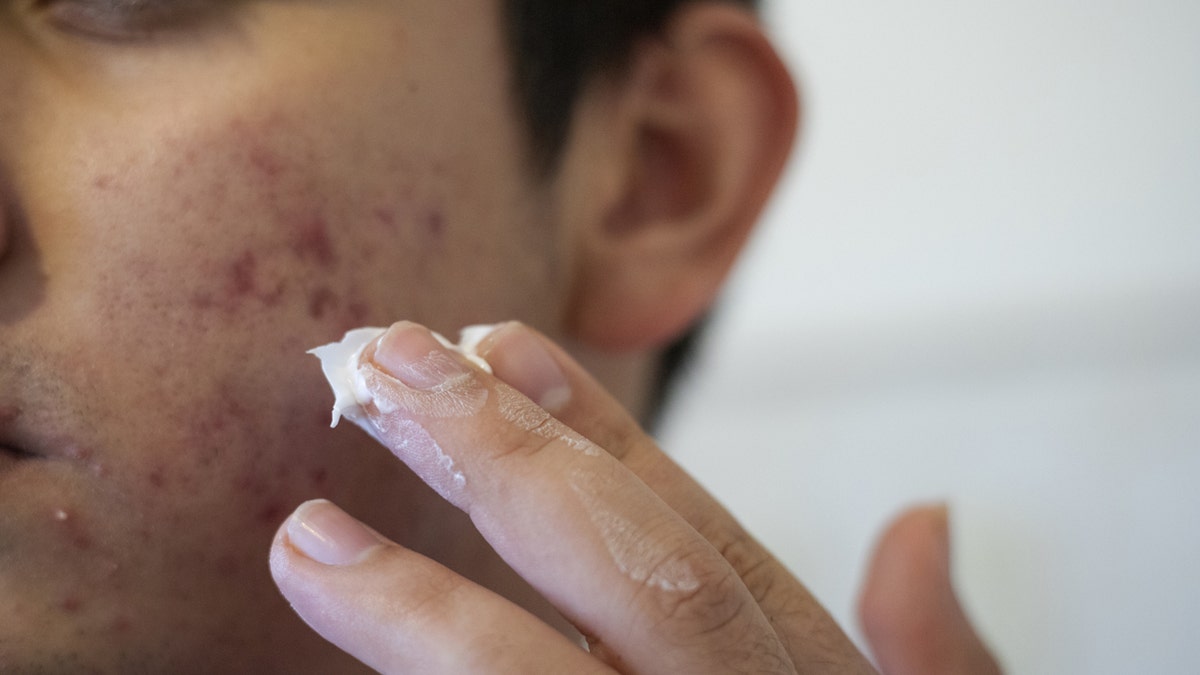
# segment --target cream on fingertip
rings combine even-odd
[[[324,345],[307,351],[320,360],[322,370],[335,397],[332,413],[331,427],[336,427],[343,417],[351,420],[369,433],[374,434],[363,408],[374,401],[374,396],[368,388],[360,371],[362,356],[365,350],[388,332],[389,328],[365,327],[346,332],[341,341]],[[489,374],[493,372],[490,364],[477,353],[478,346],[485,338],[497,329],[500,325],[484,326],[465,327],[459,344],[453,343],[435,331],[429,331],[440,344],[461,354],[478,367]]]

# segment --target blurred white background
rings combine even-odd
[[[952,509],[956,577],[969,609],[1011,673],[1104,673],[1196,672],[1194,649],[1200,630],[1200,127],[1200,4],[1192,0],[1132,0],[885,3],[859,0],[775,0],[767,20],[806,91],[806,129],[800,151],[743,266],[739,268],[693,377],[682,388],[664,428],[664,444],[792,567],[847,626],[873,539],[889,517],[913,501],[947,499]]]

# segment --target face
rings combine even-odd
[[[139,11],[101,0],[53,0],[0,5],[0,200],[4,248],[0,268],[0,670],[76,668],[173,670],[279,667],[290,657],[312,666],[316,639],[289,613],[267,575],[266,554],[273,530],[302,499],[328,496],[401,538],[417,528],[411,493],[392,460],[353,428],[327,429],[331,398],[308,348],[337,338],[348,328],[410,318],[450,332],[466,323],[514,318],[550,327],[562,305],[560,271],[552,264],[561,245],[539,208],[541,195],[522,163],[523,143],[507,91],[506,58],[495,6],[473,0],[402,3],[394,0],[218,1],[155,0]]]

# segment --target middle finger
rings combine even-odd
[[[510,387],[457,359],[419,325],[400,323],[364,352],[357,370],[364,411],[378,438],[434,489],[469,514],[477,528],[502,557],[584,632],[618,654],[631,672],[727,672],[733,668],[767,672],[794,672],[785,650],[741,579],[717,550],[615,458],[559,424]]]

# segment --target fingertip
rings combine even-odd
[[[480,342],[477,353],[491,364],[496,376],[552,414],[562,411],[572,399],[571,386],[562,366],[543,336],[520,322],[513,321],[501,325]]]
[[[952,672],[999,673],[999,667],[974,630],[959,601],[951,579],[949,509],[944,502],[912,507],[894,519],[881,536],[874,552],[858,603],[860,623],[884,672],[893,675]],[[973,664],[972,669],[960,670],[962,664]]]
[[[910,619],[918,605],[925,606],[931,599],[931,592],[936,591],[941,598],[949,588],[949,508],[942,502],[909,507],[887,525],[875,546],[859,603],[859,615],[868,634],[877,625],[892,626],[897,615],[908,614]]]

